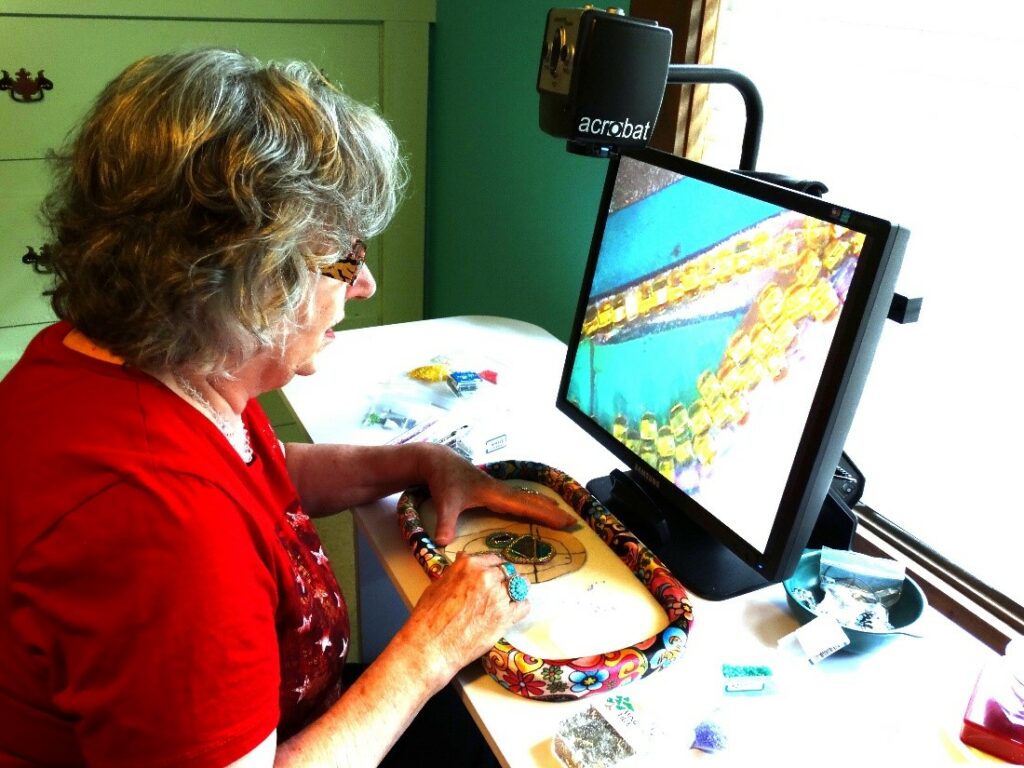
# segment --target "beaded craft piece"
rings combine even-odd
[[[588,554],[585,546],[572,531],[547,529],[528,522],[507,520],[498,528],[474,529],[458,535],[446,545],[438,548],[440,553],[452,562],[462,553],[469,555],[481,554],[489,551],[497,554],[507,563],[516,565],[518,574],[524,576],[534,585],[553,580],[580,570],[587,562]]]
[[[499,640],[481,660],[485,671],[505,689],[527,698],[550,701],[566,701],[603,693],[647,676],[669,665],[682,654],[693,618],[692,609],[684,588],[661,561],[579,483],[561,471],[537,462],[503,461],[480,466],[490,475],[501,480],[523,480],[541,483],[556,492],[589,526],[641,582],[664,610],[669,620],[668,627],[635,645],[601,654],[575,658],[541,659],[522,652],[504,639]],[[419,507],[430,496],[427,488],[417,487],[406,491],[399,499],[397,510],[400,529],[414,556],[430,578],[437,579],[451,563],[426,534],[419,517]]]
[[[485,543],[489,548],[499,552],[508,562],[533,565],[546,563],[554,557],[555,551],[551,544],[532,534],[519,535],[508,531],[500,531],[487,537]]]

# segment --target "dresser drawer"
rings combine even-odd
[[[37,160],[0,162],[0,258],[0,326],[20,325],[53,321],[54,316],[42,292],[49,284],[49,278],[36,273],[30,266],[23,264],[22,257],[30,246],[37,251],[46,238],[38,218],[39,203],[46,193],[49,181],[44,162]]]
[[[49,149],[60,146],[69,130],[80,120],[104,85],[131,62],[146,55],[210,45],[237,48],[265,59],[296,58],[313,61],[361,101],[380,103],[380,25],[329,23],[281,23],[253,21],[0,16],[0,39],[4,40],[0,67],[13,75],[22,67],[34,78],[40,69],[53,84],[52,90],[42,92],[43,99],[30,103],[18,103],[7,93],[0,93],[0,159],[43,158]]]

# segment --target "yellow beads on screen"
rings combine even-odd
[[[640,436],[642,440],[649,441],[654,441],[657,437],[657,421],[655,416],[651,411],[646,411],[642,416],[640,420]]]

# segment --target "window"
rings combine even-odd
[[[826,182],[827,199],[898,222],[912,231],[897,291],[925,298],[919,323],[908,325],[887,324],[846,448],[866,477],[864,503],[1019,605],[1024,603],[1024,583],[1017,565],[1024,542],[1024,499],[1022,390],[1019,381],[1024,275],[1022,130],[1017,116],[1024,96],[1020,72],[1024,39],[1024,5],[1008,0],[978,0],[968,5],[950,0],[775,0],[722,0],[713,63],[745,73],[757,85],[765,105],[758,169]],[[727,86],[713,86],[703,161],[732,169],[737,163],[745,116],[739,95]]]

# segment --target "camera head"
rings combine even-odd
[[[553,9],[549,11],[537,82],[540,127],[546,133],[567,139],[568,150],[582,154],[606,156],[616,148],[637,148],[645,146],[651,138],[665,91],[671,52],[672,32],[652,21],[627,17],[618,9],[601,10],[585,7],[576,9]]]

